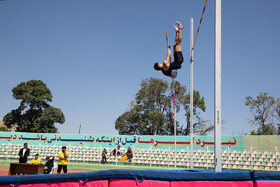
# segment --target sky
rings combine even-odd
[[[16,87],[19,83],[31,80],[42,80],[52,92],[53,100],[50,104],[61,109],[65,116],[66,122],[62,125],[56,124],[60,133],[77,134],[81,124],[81,134],[119,134],[115,129],[115,120],[127,110],[140,87],[141,81],[151,77],[164,79],[171,83],[171,79],[154,70],[152,65],[157,61],[163,61],[166,55],[166,47],[165,32],[168,33],[170,43],[174,43],[175,33],[172,27],[178,19],[185,27],[183,31],[182,49],[185,60],[176,80],[187,87],[189,92],[190,20],[194,17],[194,34],[197,30],[205,0],[102,0],[5,0],[0,2],[0,118],[4,117],[8,112],[18,107],[20,102],[12,97],[12,88]],[[222,0],[222,118],[224,122],[221,135],[240,135],[256,128],[249,125],[248,120],[252,118],[249,108],[245,105],[245,98],[250,95],[254,98],[262,92],[266,92],[271,96],[280,97],[279,75],[280,65],[279,57],[280,31],[280,23],[279,0],[238,0],[232,1]],[[194,50],[194,89],[199,91],[205,99],[206,111],[201,113],[202,119],[214,121],[214,0],[209,0],[206,9]],[[185,126],[184,114],[180,112],[177,118],[180,124]]]

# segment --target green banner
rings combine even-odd
[[[163,149],[174,149],[174,136],[140,136],[112,135],[78,134],[62,134],[40,133],[31,133],[9,132],[0,132],[0,143],[22,144],[26,142],[30,145],[35,145],[64,146],[71,146],[106,147],[115,147],[119,143],[123,147],[127,148],[128,146],[132,146],[136,149],[144,148]],[[229,149],[229,148],[234,150],[243,151],[244,147],[244,136],[222,136],[222,150]],[[203,149],[207,149],[214,150],[214,136],[194,136],[194,150]],[[176,136],[176,149],[189,149],[190,145],[190,136]]]

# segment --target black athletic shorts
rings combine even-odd
[[[173,64],[173,68],[171,69],[180,69],[181,67],[182,62],[183,64],[184,59],[182,53],[182,51],[175,51],[174,58],[174,62],[171,64]]]

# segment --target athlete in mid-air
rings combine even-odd
[[[163,74],[172,78],[176,78],[177,74],[177,70],[181,68],[181,64],[182,64],[184,59],[183,58],[181,45],[182,35],[182,29],[184,28],[182,24],[180,22],[176,21],[177,26],[174,25],[172,26],[175,30],[176,34],[175,41],[173,46],[174,54],[173,52],[174,57],[174,61],[173,62],[169,64],[169,61],[171,56],[170,45],[168,45],[167,55],[165,61],[164,59],[163,64],[156,62],[154,65],[154,69],[158,71],[162,71]]]

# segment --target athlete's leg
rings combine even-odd
[[[174,45],[174,54],[175,52],[176,51],[182,51],[181,45],[182,37],[182,29],[178,29],[176,32],[176,35]]]
[[[172,26],[175,28],[176,34],[174,45],[174,57],[173,68],[175,69],[179,69],[181,68],[181,64],[182,64],[184,60],[183,58],[181,45],[182,37],[182,29],[184,28],[182,24],[181,23],[177,21],[177,26]]]

